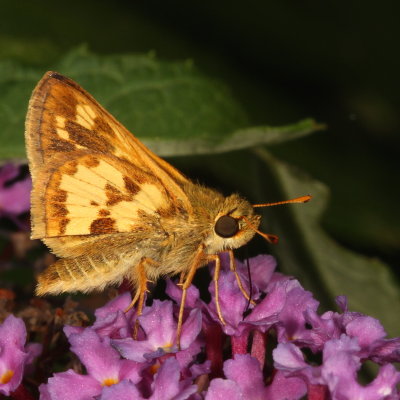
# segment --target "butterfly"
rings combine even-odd
[[[259,232],[260,217],[253,209],[262,206],[309,201],[310,195],[282,202],[253,205],[235,193],[226,197],[217,191],[192,182],[180,172],[148,149],[107,111],[88,93],[72,80],[56,72],[47,72],[34,89],[29,103],[25,132],[26,146],[33,186],[31,197],[31,211],[32,239],[41,239],[59,259],[38,276],[37,295],[54,294],[64,292],[102,290],[108,285],[119,284],[126,278],[136,290],[131,306],[137,305],[137,316],[142,312],[148,282],[167,276],[180,275],[182,295],[178,320],[177,340],[179,344],[186,294],[197,269],[213,261],[215,265],[214,279],[216,292],[216,307],[220,320],[225,323],[218,301],[218,278],[221,265],[219,255],[226,250],[230,256],[230,266],[245,297],[249,299],[237,273],[232,250],[244,246],[257,232],[270,241],[276,241],[276,236]]]

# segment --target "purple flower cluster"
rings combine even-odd
[[[40,386],[41,400],[86,399],[164,399],[216,400],[228,398],[232,400],[246,399],[295,400],[306,396],[310,399],[354,400],[399,399],[397,385],[400,381],[400,374],[391,363],[400,361],[400,338],[386,339],[386,333],[380,323],[374,318],[348,311],[345,298],[340,297],[336,300],[342,312],[327,312],[321,315],[317,314],[318,302],[296,280],[275,272],[275,260],[270,256],[259,256],[250,260],[253,283],[252,296],[256,305],[249,305],[241,292],[234,275],[229,269],[227,259],[223,258],[223,267],[219,282],[219,301],[226,324],[221,324],[216,311],[214,285],[210,284],[211,302],[207,304],[201,300],[197,289],[193,285],[188,291],[180,350],[176,345],[177,316],[181,294],[179,287],[170,280],[167,285],[167,293],[172,300],[154,300],[139,317],[140,327],[137,340],[132,338],[135,321],[135,311],[123,312],[132,299],[128,293],[124,293],[96,311],[94,325],[85,328],[68,326],[64,328],[73,352],[78,356],[86,372],[81,374],[71,370],[54,374],[47,383]],[[356,378],[362,364],[368,360],[379,365],[379,372],[375,379],[367,385],[360,384]],[[237,268],[245,289],[250,290],[245,266],[238,262]],[[306,348],[311,355],[322,355],[322,363],[316,366],[303,352]],[[274,361],[266,364],[268,348]],[[268,342],[272,338],[277,345]]]

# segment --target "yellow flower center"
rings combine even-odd
[[[166,352],[168,353],[170,352],[173,345],[173,343],[166,343],[163,347],[162,345],[162,349]]]
[[[107,378],[103,380],[102,385],[103,386],[111,386],[119,382],[119,380],[115,378]]]
[[[5,384],[9,382],[12,378],[14,374],[14,371],[10,370],[7,370],[4,374],[0,376],[0,384]]]

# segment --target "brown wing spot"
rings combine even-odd
[[[133,180],[139,184],[144,183],[152,183],[156,181],[152,175],[148,174],[143,172],[138,169],[136,169],[133,174],[132,176]]]
[[[106,209],[102,209],[98,211],[99,218],[100,217],[106,217],[110,215],[110,211]]]
[[[125,185],[125,187],[129,193],[130,193],[134,196],[135,195],[140,191],[140,186],[134,183],[129,177],[125,176],[123,178]]]
[[[57,203],[65,203],[67,199],[67,193],[65,190],[59,189],[56,193],[52,195],[52,202]]]
[[[65,129],[67,130],[70,139],[77,144],[95,151],[106,153],[115,149],[110,142],[105,139],[105,138],[94,131],[86,128],[79,124],[73,121],[67,121],[65,125]]]
[[[116,232],[115,227],[114,229],[115,220],[111,218],[100,218],[96,220],[95,220],[91,223],[90,230],[91,234],[97,234],[112,233]]]
[[[73,161],[66,163],[63,168],[63,170],[62,172],[67,174],[68,175],[72,176],[76,174],[78,170],[78,165],[77,161]]]
[[[66,230],[66,227],[70,220],[68,218],[64,218],[59,221],[59,233],[60,235],[65,234]]]
[[[93,129],[94,131],[99,132],[106,134],[110,136],[115,136],[115,133],[108,123],[105,120],[105,119],[98,117],[97,116],[94,120],[94,124]]]
[[[100,206],[98,205],[100,204],[95,201],[91,200],[90,203],[92,206]]]
[[[130,196],[125,195],[118,190],[118,189],[113,186],[109,184],[106,184],[105,189],[107,200],[106,204],[107,206],[111,206],[116,204],[122,201],[128,201],[132,200],[132,197]]]
[[[66,205],[58,203],[54,203],[52,204],[51,205],[51,217],[54,218],[60,218],[64,217],[68,215],[68,209],[64,206]]]
[[[86,156],[88,157],[84,157],[83,160],[84,165],[90,168],[92,168],[97,167],[100,163],[100,162],[97,157],[91,156]]]
[[[107,199],[106,205],[109,206],[113,205],[123,200],[123,196],[122,193],[113,186],[107,183],[105,187],[105,188]]]
[[[55,137],[50,139],[50,141],[48,145],[48,150],[50,150],[58,152],[71,152],[75,150],[76,146],[72,143],[59,137]]]
[[[167,208],[161,208],[157,210],[157,214],[161,216],[159,217],[166,218],[170,218],[176,215],[176,210],[174,206],[173,205]]]

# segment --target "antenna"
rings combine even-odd
[[[286,204],[295,203],[304,203],[310,201],[312,197],[311,195],[307,195],[303,196],[288,200],[276,202],[260,204],[256,204],[252,205],[254,208],[259,207],[266,207]],[[265,239],[270,243],[274,244],[278,243],[279,238],[278,237],[278,236],[272,234],[268,234],[260,231],[244,216],[240,217],[246,222],[249,227]]]
[[[283,201],[268,203],[260,204],[256,204],[252,205],[254,208],[259,207],[266,207],[280,205],[294,203],[305,203],[311,200],[312,196],[310,195],[306,195],[304,196],[299,197],[292,199]]]

